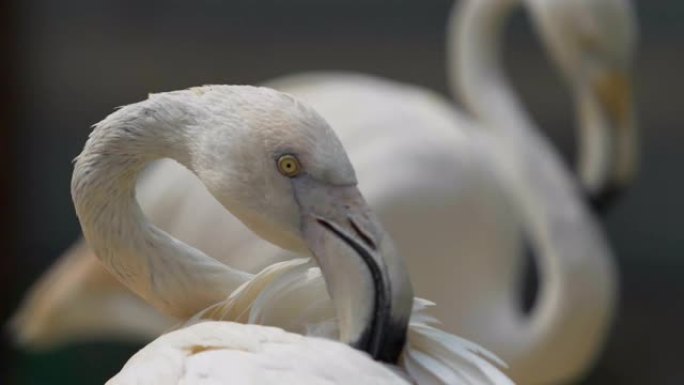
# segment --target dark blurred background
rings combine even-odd
[[[78,154],[92,125],[110,113],[114,107],[144,99],[148,92],[166,91],[209,83],[255,83],[288,73],[327,69],[362,71],[424,86],[446,93],[444,65],[444,27],[452,1],[328,0],[236,0],[232,1],[92,0],[5,0],[0,3],[1,55],[0,70],[4,86],[0,89],[0,185],[2,233],[0,320],[4,323],[26,289],[80,233],[69,195],[71,160]],[[604,220],[621,271],[622,287],[620,309],[604,355],[583,384],[684,384],[683,346],[684,340],[684,235],[682,231],[684,208],[684,156],[680,118],[684,85],[684,3],[676,0],[638,0],[637,8],[642,30],[636,68],[636,92],[642,135],[642,168],[638,182]],[[541,50],[523,12],[518,12],[508,31],[505,57],[510,74],[530,110],[568,159],[573,157],[573,111],[568,93]],[[44,354],[27,354],[12,347],[4,336],[0,364],[0,384],[103,384],[138,347],[127,345],[83,344]]]

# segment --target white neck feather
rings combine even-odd
[[[72,194],[76,210],[86,239],[104,265],[123,283],[161,311],[179,317],[186,318],[207,306],[219,301],[248,279],[250,275],[227,267],[198,250],[175,239],[146,220],[135,198],[135,186],[139,174],[149,162],[161,158],[172,158],[195,172],[192,145],[202,134],[199,123],[205,118],[206,113],[201,107],[181,102],[165,95],[153,96],[148,100],[119,110],[96,125],[83,151],[76,160],[72,182]]]
[[[506,357],[518,357],[529,363],[544,362],[554,366],[553,357],[566,357],[566,352],[590,360],[596,339],[586,335],[601,335],[610,317],[615,296],[616,281],[609,248],[600,229],[586,209],[573,177],[566,169],[546,138],[542,136],[518,101],[501,68],[499,46],[505,19],[519,1],[509,0],[475,0],[462,2],[452,13],[450,23],[450,53],[452,65],[457,63],[456,71],[451,74],[451,81],[457,83],[468,108],[490,130],[498,135],[498,155],[503,165],[501,176],[518,211],[525,229],[538,253],[542,284],[539,299],[530,319],[519,316],[501,318],[514,321],[509,325],[501,325],[494,333],[510,340],[500,346],[509,346],[514,352],[497,352]],[[536,368],[522,368],[519,362],[508,362],[523,373]],[[514,312],[519,306],[508,304],[502,308]]]
[[[492,0],[472,1],[466,0],[453,7],[450,16],[447,35],[448,75],[452,91],[462,99],[467,110],[479,119],[492,123],[505,123],[500,126],[492,125],[491,129],[510,133],[515,135],[526,134],[524,128],[530,126],[530,122],[509,83],[501,64],[501,33],[509,16],[519,2],[518,0]],[[496,122],[490,121],[501,118]]]

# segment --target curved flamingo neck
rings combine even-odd
[[[500,323],[492,333],[504,340],[496,344],[510,351],[497,351],[517,372],[512,376],[525,383],[524,372],[538,371],[541,366],[550,373],[558,373],[564,368],[584,367],[591,359],[609,321],[615,299],[616,279],[609,248],[599,228],[585,206],[572,176],[566,169],[546,138],[541,135],[517,99],[504,74],[500,58],[500,43],[505,20],[518,0],[474,0],[461,2],[451,15],[449,30],[449,53],[452,85],[459,90],[469,111],[494,135],[492,150],[499,165],[499,175],[524,228],[537,252],[542,284],[536,307],[529,318],[520,313],[500,317]],[[516,313],[517,307],[504,303],[491,303],[499,312]]]
[[[109,271],[128,287],[161,311],[174,316],[186,318],[207,306],[224,299],[226,295],[248,279],[250,275],[230,268],[192,247],[177,240],[148,222],[135,198],[135,187],[139,174],[151,161],[162,158],[172,158],[193,171],[192,140],[202,133],[195,127],[185,122],[201,119],[202,109],[179,103],[171,104],[159,97],[152,97],[145,101],[119,110],[97,124],[89,138],[82,153],[76,159],[72,182],[72,197],[86,240]]]
[[[480,1],[463,1],[452,9],[449,20],[447,35],[447,73],[453,93],[461,98],[467,110],[479,120],[492,123],[492,130],[498,130],[496,123],[506,123],[506,128],[501,127],[500,131],[516,130],[520,127],[529,126],[530,122],[507,79],[506,75],[501,65],[501,36],[505,23],[519,1],[515,0],[482,0]],[[517,122],[513,127],[507,127],[512,121]]]

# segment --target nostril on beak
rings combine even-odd
[[[371,236],[370,236],[365,232],[350,218],[348,218],[348,221],[351,227],[361,240],[363,240],[366,245],[372,249],[372,250],[377,251],[377,247]]]

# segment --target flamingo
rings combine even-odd
[[[105,267],[130,289],[165,313],[188,319],[197,309],[221,303],[228,293],[242,293],[274,274],[269,271],[253,277],[222,263],[175,238],[148,222],[135,198],[136,179],[148,163],[161,157],[175,160],[193,172],[220,203],[261,238],[292,252],[311,255],[320,269],[319,279],[307,280],[318,297],[332,299],[319,303],[322,309],[333,309],[337,339],[383,363],[401,363],[412,383],[451,383],[460,378],[467,383],[490,384],[512,384],[494,365],[480,355],[490,355],[476,346],[416,321],[410,327],[425,336],[421,340],[408,333],[413,304],[413,292],[404,261],[357,189],[355,173],[339,140],[325,121],[312,109],[288,95],[270,89],[246,86],[205,86],[192,89],[151,95],[147,100],[120,108],[95,126],[74,166],[71,188],[74,206],[85,237]],[[356,375],[363,382],[399,383],[396,375],[353,350],[340,348],[312,337],[299,340],[277,329],[226,322],[200,323],[166,334],[136,354],[110,384],[147,383],[203,383],[230,379],[240,383],[282,382],[272,369],[292,374],[291,381],[299,383],[339,383]],[[331,365],[327,360],[299,361],[315,355],[333,357],[340,363]],[[295,296],[292,305],[301,299]]]
[[[466,1],[451,14],[449,45],[453,87],[461,90],[468,112],[476,116],[480,124],[454,112],[451,103],[426,90],[372,77],[346,74],[322,74],[290,77],[267,83],[307,101],[332,124],[347,149],[357,171],[362,191],[408,258],[408,264],[418,293],[443,305],[434,309],[446,329],[474,340],[499,353],[511,366],[511,377],[525,383],[549,383],[575,377],[590,365],[601,345],[612,310],[615,287],[614,273],[607,245],[590,217],[575,192],[571,182],[564,182],[551,189],[538,189],[532,197],[564,196],[570,210],[584,213],[579,218],[567,219],[574,227],[549,235],[549,230],[532,226],[528,215],[520,215],[519,191],[504,175],[515,165],[539,177],[556,172],[570,178],[516,102],[499,67],[495,42],[514,1]],[[633,17],[628,2],[607,0],[590,2],[531,1],[527,3],[539,30],[575,92],[583,138],[600,137],[601,151],[586,148],[597,140],[584,139],[580,160],[584,185],[599,204],[633,177],[635,129],[628,92],[629,63],[634,36]],[[291,258],[290,254],[259,241],[250,232],[242,230],[234,218],[226,215],[190,173],[167,161],[149,172],[138,191],[141,204],[153,221],[180,238],[234,266],[254,272],[272,262]],[[16,319],[25,341],[43,344],[58,343],[61,339],[101,337],[110,331],[73,327],[76,321],[62,316],[59,310],[70,303],[79,304],[93,292],[78,287],[57,298],[46,284],[32,294],[28,309],[55,309],[48,318],[26,310]],[[521,313],[516,295],[520,287],[521,240],[530,236],[539,253],[543,284],[538,304],[530,315]],[[482,129],[494,134],[484,142],[510,142],[522,152],[539,147],[544,154],[536,163],[501,165],[495,153],[497,146],[474,144]],[[144,304],[129,293],[121,291],[99,302],[103,316],[125,312],[127,307],[143,310]],[[151,324],[122,319],[122,332],[134,339],[147,332],[149,340],[167,328],[171,321],[159,322],[157,332],[149,333]],[[582,290],[558,289],[574,272],[596,269],[595,281]],[[69,258],[92,261],[92,252],[83,247]],[[389,170],[377,166],[392,161],[396,166]],[[585,290],[591,302],[578,303]],[[554,215],[563,205],[557,205],[545,215]],[[543,301],[556,301],[556,305],[542,306]],[[80,273],[84,280],[90,273],[85,268]],[[583,250],[576,245],[590,239]]]
[[[208,382],[238,384],[320,384],[409,385],[405,379],[361,353],[346,345],[319,338],[305,338],[298,334],[288,333],[278,328],[223,322],[204,322],[161,336],[134,355],[117,375],[108,381],[106,385],[149,384],[203,384]]]

